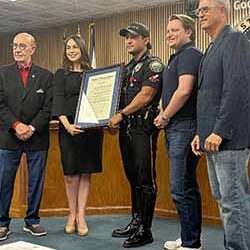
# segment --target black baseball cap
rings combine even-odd
[[[133,23],[126,28],[121,29],[120,32],[120,36],[122,36],[124,37],[128,35],[129,34],[136,35],[140,35],[145,37],[149,37],[150,36],[150,32],[148,27],[145,25],[141,23],[136,22],[134,23]]]
[[[119,33],[121,37],[122,36],[125,37],[130,34],[138,36],[140,35],[144,37],[148,37],[150,36],[150,32],[148,27],[141,23],[135,22],[131,24],[126,28],[121,29]],[[149,42],[147,45],[148,49],[151,49],[152,47],[152,46]]]

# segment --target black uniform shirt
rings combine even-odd
[[[183,120],[192,119],[196,117],[196,101],[197,83],[197,79],[200,61],[203,54],[199,50],[195,48],[192,42],[185,44],[170,57],[168,64],[163,74],[162,100],[162,106],[164,110],[169,103],[174,93],[177,89],[179,84],[179,77],[182,75],[187,74],[195,76],[196,78],[195,84],[191,95],[185,104],[171,119],[171,121]]]
[[[141,58],[140,60],[136,61],[133,58],[125,67],[123,78],[123,85],[121,97],[120,108],[123,108],[128,105],[141,90],[142,86],[149,86],[157,90],[157,94],[154,97],[152,101],[148,106],[152,105],[157,107],[161,95],[162,81],[162,73],[164,69],[164,65],[159,58],[153,56],[147,51]]]

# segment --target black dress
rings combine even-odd
[[[71,175],[85,173],[93,173],[102,171],[102,151],[103,133],[102,129],[91,129],[72,137],[60,122],[59,129],[59,144],[61,152],[61,158],[63,167],[64,175]],[[53,92],[53,115],[58,117],[62,115],[66,115],[70,123],[74,122],[75,113],[80,89],[82,74],[81,72],[76,72],[66,71],[63,69],[58,69],[55,74]]]

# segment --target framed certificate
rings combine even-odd
[[[106,126],[110,118],[117,112],[120,99],[121,83],[121,79],[123,64],[118,64],[112,66],[86,71],[83,76],[80,92],[76,113],[75,118],[75,124],[81,126],[83,129],[90,128]]]

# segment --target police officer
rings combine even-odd
[[[125,37],[125,43],[127,50],[134,58],[125,66],[123,78],[123,82],[120,105],[120,109],[117,114],[110,119],[109,125],[111,130],[120,127],[119,140],[123,163],[127,178],[130,184],[132,204],[132,220],[128,225],[122,228],[113,230],[112,237],[128,237],[123,244],[124,247],[138,247],[153,242],[151,230],[151,226],[155,205],[157,188],[155,181],[155,166],[156,148],[158,133],[156,128],[153,123],[154,119],[158,113],[158,105],[161,94],[161,76],[164,69],[164,64],[158,58],[151,55],[149,51],[152,47],[149,40],[149,31],[148,27],[140,23],[134,23],[129,26],[120,30],[120,36]]]

